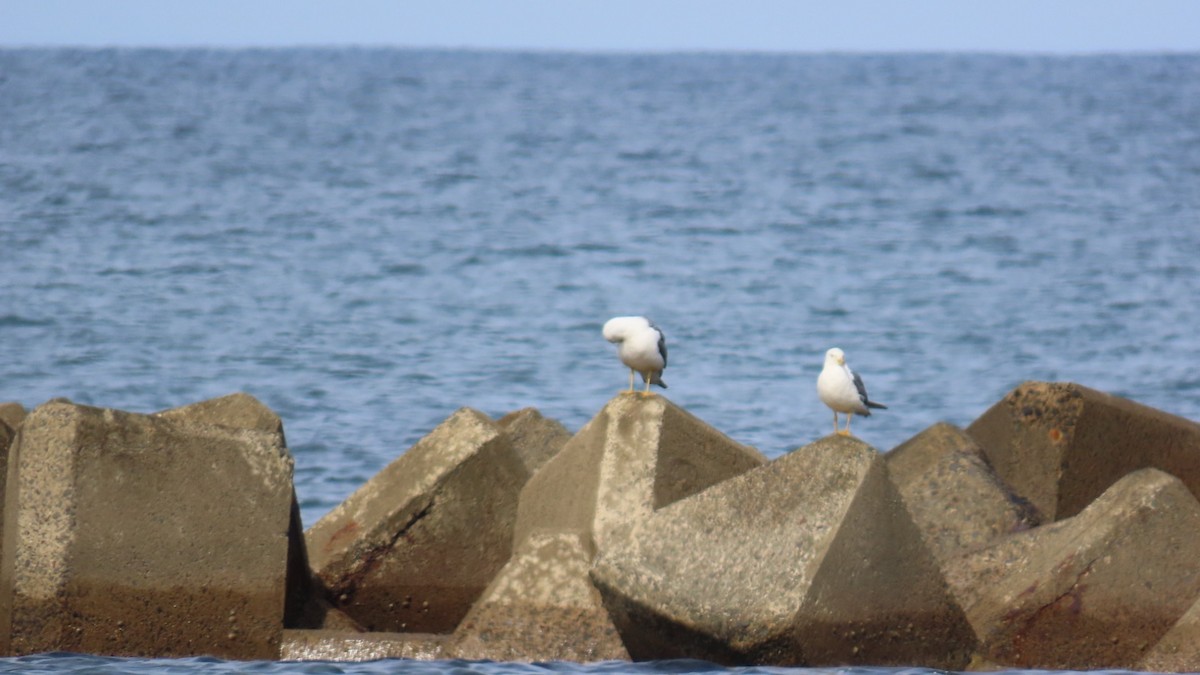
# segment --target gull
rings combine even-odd
[[[610,319],[603,326],[603,336],[607,341],[618,344],[618,357],[630,369],[629,392],[634,392],[634,372],[639,373],[645,383],[645,390],[642,396],[651,396],[650,385],[654,384],[666,389],[667,385],[661,378],[662,372],[667,364],[667,348],[663,332],[647,318],[639,316],[624,316]]]
[[[817,380],[817,390],[821,401],[833,410],[834,420],[834,429],[836,434],[850,436],[850,420],[855,413],[869,418],[871,408],[886,409],[885,405],[874,402],[869,399],[865,386],[860,376],[852,371],[846,364],[844,352],[838,348],[831,348],[826,352],[824,366]],[[845,431],[838,428],[838,412],[847,414]]]

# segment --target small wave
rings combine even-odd
[[[185,263],[161,270],[169,275],[199,275],[218,274],[224,271],[220,266],[214,265],[207,265],[195,263]]]
[[[618,151],[617,156],[621,160],[640,161],[656,161],[666,159],[668,155],[657,149],[648,149],[639,151]]]
[[[845,309],[838,307],[810,307],[809,311],[813,315],[817,317],[839,318],[849,316],[849,312]]]
[[[640,258],[631,258],[627,259],[613,261],[607,264],[614,267],[620,267],[634,269],[640,269],[646,267],[647,264],[645,260]]]
[[[689,226],[678,230],[679,233],[687,235],[705,235],[730,236],[744,234],[745,232],[735,227],[723,226]]]
[[[121,268],[110,267],[98,271],[99,276],[122,276],[139,277],[147,275],[150,271],[143,268]]]
[[[171,131],[172,138],[179,140],[188,138],[197,134],[200,130],[200,124],[190,123],[178,123],[174,125]]]
[[[1129,300],[1127,301],[1113,301],[1108,303],[1107,307],[1114,310],[1125,311],[1133,310],[1142,308],[1145,303],[1141,301],[1133,300]]]
[[[57,359],[54,363],[55,366],[75,366],[86,365],[99,362],[105,357],[106,353],[102,351],[89,351],[83,353],[67,356]]]
[[[694,207],[686,207],[668,205],[664,206],[659,206],[649,209],[645,214],[647,218],[658,219],[688,219],[701,218],[710,214],[708,210]]]
[[[417,263],[397,263],[387,265],[382,268],[383,273],[394,276],[418,276],[426,273],[427,269],[424,265]]]
[[[912,168],[912,174],[913,178],[926,181],[942,182],[951,180],[962,175],[957,170],[940,168],[924,165],[917,165]]]
[[[556,245],[542,244],[532,246],[504,249],[500,252],[517,257],[541,258],[546,257],[567,257],[572,254],[569,250]]]
[[[1016,237],[1006,234],[996,234],[992,235],[969,235],[964,241],[964,245],[968,247],[975,247],[992,252],[1006,254],[1013,254],[1018,252],[1019,247],[1019,243]]]
[[[610,244],[590,242],[585,242],[575,245],[573,248],[578,251],[589,252],[616,252],[620,250],[620,247]]]
[[[467,173],[452,173],[435,174],[426,180],[426,185],[431,188],[436,189],[443,189],[456,186],[465,183],[477,181],[479,176]]]
[[[178,233],[172,237],[172,241],[183,243],[204,243],[225,241],[231,238],[240,237],[254,234],[252,229],[242,226],[237,226],[228,228],[200,231],[187,231]]]
[[[1024,209],[1012,207],[1006,207],[987,205],[980,205],[963,212],[964,215],[978,217],[997,217],[1016,218],[1025,216],[1027,213]]]
[[[83,154],[88,154],[98,152],[104,152],[121,149],[125,144],[118,142],[96,142],[84,141],[70,146],[70,151],[74,153]]]
[[[54,325],[54,321],[50,319],[33,318],[12,314],[0,315],[0,328],[44,327]]]
[[[948,268],[944,268],[937,273],[938,278],[951,282],[952,284],[973,285],[983,283],[983,281],[966,273],[956,269]]]

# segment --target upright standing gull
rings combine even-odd
[[[886,409],[885,405],[870,401],[863,380],[846,365],[845,356],[840,348],[831,348],[826,353],[823,369],[818,378],[817,389],[820,399],[833,410],[835,434],[850,435],[850,421],[854,413],[869,417],[871,408]],[[845,431],[838,428],[838,412],[847,414]]]
[[[650,384],[668,388],[661,378],[663,369],[667,366],[667,349],[664,336],[661,330],[648,319],[640,316],[613,317],[603,325],[603,336],[607,341],[618,344],[618,357],[630,369],[629,392],[634,392],[634,372],[641,374],[645,383],[644,396],[650,396]]]

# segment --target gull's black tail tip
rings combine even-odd
[[[869,408],[882,409],[887,409],[887,406],[882,404],[876,403],[871,401],[867,401],[866,404]]]
[[[664,389],[668,388],[666,383],[662,379],[660,373],[656,373],[652,375],[650,383],[654,385],[658,385]]]

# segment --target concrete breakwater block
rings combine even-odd
[[[7,654],[59,651],[115,655],[160,656],[212,655],[228,658],[277,658],[281,639],[292,488],[292,462],[281,433],[181,419],[82,406],[58,398],[29,412],[11,451],[4,518],[5,545],[0,570],[0,648]]]
[[[0,403],[0,522],[3,522],[4,484],[4,478],[7,474],[7,464],[9,451],[17,430],[27,414],[26,410],[22,404],[15,402]],[[2,551],[2,543],[0,543],[0,551]]]
[[[560,422],[542,416],[536,408],[525,408],[506,415],[495,421],[499,428],[508,438],[527,475],[532,476],[549,460],[558,453],[570,438],[571,434]]]
[[[24,407],[15,403],[2,403],[0,407],[0,524],[3,524],[3,513],[5,498],[5,486],[8,473],[8,464],[9,452],[16,435],[16,429],[26,414]],[[3,540],[2,533],[0,533],[0,560],[3,555]]]
[[[23,405],[17,402],[5,402],[0,404],[0,422],[6,424],[9,428],[15,432],[27,414],[27,412]]]
[[[1146,652],[1136,666],[1135,670],[1155,672],[1197,672],[1200,667],[1200,601],[1198,599],[1164,636],[1161,640]]]
[[[1200,424],[1127,400],[1072,383],[1025,382],[1017,387],[969,426],[966,431],[979,443],[998,475],[1019,494],[1033,502],[1047,522],[1075,515],[1124,475],[1142,468],[1155,467],[1179,477],[1196,495],[1200,496]]]
[[[653,513],[599,557],[591,575],[633,659],[700,658],[727,664],[829,665],[833,664],[920,665],[951,669],[964,667],[976,642],[961,610],[955,603],[887,473],[884,459],[871,447],[853,438],[830,436]]]
[[[298,501],[293,488],[288,530],[287,585],[283,621],[285,627],[332,628],[347,630],[362,630],[356,623],[333,608],[312,581],[304,541],[304,534]],[[255,430],[279,435],[280,443],[284,442],[283,421],[275,412],[249,394],[240,392],[159,412],[155,417],[181,423],[208,424]]]
[[[941,566],[967,553],[983,547],[1004,535],[1038,526],[1040,518],[1032,504],[1016,495],[995,475],[977,444],[962,430],[950,424],[938,423],[898,446],[885,456],[892,481],[897,487],[911,516],[921,532],[925,542]]]
[[[755,449],[736,442],[661,396],[644,397],[619,393],[595,416],[532,478],[522,491],[514,540],[518,545],[535,532],[573,532],[583,534],[586,545],[601,553],[614,534],[649,516],[653,511],[765,463],[766,458]]]
[[[283,435],[283,421],[275,412],[251,395],[243,392],[239,392],[224,396],[158,412],[153,415],[158,418],[184,423],[197,424],[209,424],[244,429],[254,430]]]
[[[12,441],[16,434],[15,430],[2,420],[0,420],[0,454],[6,461],[8,450]]]
[[[574,533],[538,533],[527,539],[513,554],[511,559],[477,602],[446,646],[445,656],[475,660],[514,661],[558,661],[591,662],[607,660],[628,660],[629,656],[603,606],[599,594],[587,579],[593,557],[590,549],[579,535]]]
[[[754,449],[738,444],[664,398],[618,395],[576,434],[527,484],[521,493],[513,557],[480,598],[446,647],[447,656],[504,660],[555,660],[592,661],[630,658],[588,575],[598,548],[607,545],[615,533],[643,519],[658,508],[764,463],[766,459]]]
[[[443,648],[447,635],[412,633],[374,632],[363,633],[333,630],[284,630],[280,659],[287,661],[323,661],[358,662],[385,659],[408,659],[431,660],[444,658]]]
[[[1025,668],[1060,669],[1133,668],[1200,597],[1200,516],[1200,504],[1180,480],[1156,469],[1144,469],[1125,476],[1075,517],[1003,539],[993,546],[962,558],[959,569],[948,575],[961,592],[968,619],[980,640],[980,653],[995,664]]]
[[[451,633],[509,557],[519,492],[528,479],[530,458],[552,456],[567,438],[558,423],[528,413],[511,418],[502,426],[476,410],[460,409],[385,468],[311,528],[306,535],[308,560],[334,605],[370,631]],[[527,448],[530,442],[543,443],[547,447]]]

